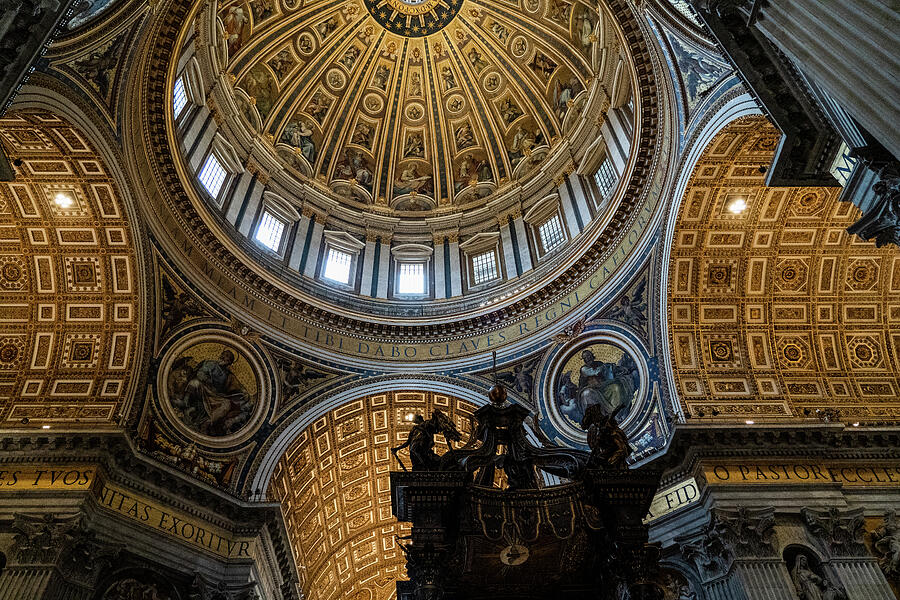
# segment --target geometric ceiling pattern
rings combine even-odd
[[[845,232],[860,217],[858,208],[838,200],[841,188],[781,188],[764,186],[765,170],[770,164],[781,134],[762,117],[747,117],[730,124],[712,140],[696,165],[678,213],[668,273],[668,333],[677,394],[693,417],[745,420],[754,417],[804,417],[818,409],[837,409],[844,421],[900,420],[900,254],[893,245],[880,249]]]
[[[228,59],[226,69],[236,83],[236,102],[250,127],[274,140],[277,151],[294,172],[326,182],[341,195],[364,203],[388,204],[400,210],[421,210],[476,199],[517,177],[569,129],[586,98],[600,37],[612,43],[616,36],[603,34],[603,23],[596,4],[555,0],[522,0],[513,3],[479,0],[336,2],[317,0],[306,2],[221,2],[218,15]]]
[[[133,238],[116,185],[104,162],[75,127],[48,113],[18,114],[0,118],[0,141],[16,172],[14,182],[0,182],[0,426],[5,428],[55,426],[98,428],[117,424],[118,410],[129,394],[139,334],[141,308]]]
[[[395,597],[395,582],[405,577],[405,557],[395,538],[409,535],[409,525],[398,523],[391,511],[389,471],[401,469],[389,450],[405,441],[412,426],[411,415],[420,414],[427,418],[438,408],[449,416],[463,436],[462,444],[468,437],[470,416],[476,407],[471,403],[444,395],[427,392],[394,392],[370,396],[344,404],[313,422],[297,438],[276,467],[268,492],[270,500],[280,502],[297,564],[300,570],[304,595],[310,600],[346,598],[356,600],[384,600]],[[447,450],[442,436],[435,436],[435,450],[439,455]],[[410,466],[407,449],[400,452],[401,459]]]

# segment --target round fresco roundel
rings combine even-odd
[[[568,351],[558,363],[552,381],[552,398],[548,404],[551,419],[561,431],[576,439],[583,439],[585,434],[580,425],[588,406],[600,405],[605,414],[615,414],[618,422],[623,425],[634,411],[642,392],[645,371],[634,353],[615,340],[589,340]]]
[[[242,441],[254,431],[261,415],[267,390],[259,358],[253,350],[234,336],[221,332],[213,334],[205,333],[187,336],[171,347],[164,357],[159,373],[158,387],[164,409],[174,424],[186,434],[215,445]]]

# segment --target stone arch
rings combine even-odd
[[[479,406],[487,403],[486,389],[453,378],[436,376],[420,377],[412,375],[387,377],[346,386],[323,398],[319,398],[309,409],[300,413],[278,427],[270,436],[266,443],[266,447],[253,467],[253,475],[247,492],[251,499],[262,500],[266,498],[266,493],[277,465],[288,449],[301,433],[315,421],[324,415],[348,402],[367,395],[390,392],[407,391],[416,391],[440,393],[466,401]]]
[[[385,600],[394,594],[395,582],[405,574],[405,557],[396,538],[409,534],[408,524],[397,522],[391,511],[389,471],[400,469],[389,449],[405,440],[412,424],[411,414],[427,415],[439,408],[452,419],[465,438],[469,430],[469,418],[477,407],[476,403],[442,392],[406,389],[394,384],[392,390],[357,389],[352,398],[329,404],[330,408],[319,410],[292,441],[274,469],[267,491],[269,501],[280,501],[305,596],[313,600],[338,597]],[[436,435],[436,452],[442,453],[443,439]],[[441,386],[428,385],[429,390]]]
[[[122,195],[120,181],[114,174],[117,164],[107,158],[81,128],[53,112],[37,110],[23,101],[0,121],[0,140],[16,171],[15,180],[0,184],[3,256],[4,270],[0,300],[5,320],[0,349],[0,383],[5,389],[1,417],[7,427],[113,428],[119,426],[123,412],[136,387],[144,328],[145,298],[136,221]]]
[[[893,421],[900,418],[900,365],[895,362],[899,313],[891,308],[894,289],[900,286],[900,259],[895,248],[879,248],[851,237],[845,230],[859,216],[856,207],[839,201],[840,188],[766,187],[765,176],[781,134],[762,117],[748,116],[732,122],[716,134],[692,171],[670,233],[665,313],[673,386],[682,408],[695,417],[737,420],[838,417],[851,421]]]
[[[744,116],[762,113],[749,93],[742,93],[726,100],[707,120],[705,124],[697,130],[688,150],[684,153],[677,179],[672,188],[670,205],[663,221],[662,265],[661,293],[659,295],[659,313],[661,317],[661,329],[664,347],[669,347],[668,316],[668,274],[675,226],[677,218],[691,174],[703,153],[716,135],[733,121]],[[670,386],[670,406],[674,413],[683,419],[683,413],[677,389]],[[663,360],[666,377],[670,382],[674,380],[671,357],[668,352],[662,352]]]

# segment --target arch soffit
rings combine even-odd
[[[658,251],[662,254],[659,279],[660,286],[658,313],[660,317],[660,347],[666,349],[670,347],[668,303],[670,261],[677,218],[689,181],[698,162],[715,136],[733,122],[742,117],[763,114],[749,93],[745,93],[728,98],[717,110],[710,113],[705,124],[696,131],[689,147],[684,153],[677,172],[678,176],[671,188],[670,199],[665,215],[662,242]],[[672,384],[675,380],[674,369],[671,355],[668,351],[660,352],[664,368],[665,379],[670,383],[667,387],[669,392],[670,408],[680,421],[684,416],[679,394]]]
[[[298,414],[281,425],[266,441],[264,449],[251,467],[254,471],[250,480],[248,494],[251,500],[265,500],[267,490],[276,467],[291,445],[310,425],[323,416],[345,404],[375,394],[409,391],[429,392],[443,394],[480,406],[487,404],[486,388],[479,389],[473,384],[467,384],[457,379],[430,376],[426,377],[406,376],[388,377],[380,381],[365,381],[358,385],[352,385],[314,404],[306,411]],[[536,443],[537,439],[529,429],[528,434]]]
[[[11,115],[45,112],[59,119],[66,125],[76,130],[89,145],[91,150],[100,160],[116,187],[117,204],[124,213],[123,217],[130,235],[130,244],[124,248],[130,252],[132,273],[129,280],[136,286],[133,296],[137,301],[137,306],[133,307],[131,317],[135,325],[135,338],[131,343],[135,357],[147,357],[146,347],[150,338],[146,334],[149,319],[153,312],[147,240],[135,201],[133,188],[123,168],[123,162],[113,133],[106,122],[98,115],[92,115],[75,94],[54,80],[35,74],[29,82],[22,87],[6,114]],[[148,361],[142,358],[136,358],[127,369],[129,382],[120,393],[116,419],[123,415],[122,408],[130,405],[132,400],[144,386]],[[91,397],[96,397],[100,391],[99,384]]]
[[[57,89],[61,85],[48,85],[56,82],[35,74],[21,89],[7,112],[41,110],[47,111],[61,118],[80,130],[102,159],[117,185],[121,203],[124,208],[131,231],[136,263],[135,279],[142,287],[137,292],[144,307],[140,320],[138,344],[147,350],[152,340],[147,331],[155,310],[155,296],[153,292],[153,276],[149,258],[150,252],[147,227],[137,200],[137,193],[128,174],[122,150],[117,141],[117,137],[107,121],[84,106],[82,99],[65,88]],[[135,391],[144,387],[149,361],[144,360],[135,373]],[[142,356],[149,356],[149,352],[142,352]]]

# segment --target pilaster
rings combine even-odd
[[[434,270],[434,286],[436,299],[443,299],[447,297],[447,282],[445,262],[448,258],[445,253],[444,240],[444,236],[435,236],[433,245],[434,249],[434,260],[433,264]]]
[[[389,286],[391,261],[391,243],[390,239],[386,237],[382,237],[380,251],[378,259],[377,291],[375,295],[379,298],[387,298]]]
[[[311,278],[315,278],[317,273],[318,262],[321,244],[324,228],[324,218],[321,218],[317,215],[313,215],[315,220],[312,224],[312,233],[309,237],[309,243],[306,252],[306,259],[303,274]],[[308,215],[312,214],[304,211],[303,215]]]
[[[501,247],[507,279],[512,279],[518,276],[520,270],[517,266],[517,259],[513,245],[510,230],[510,223],[508,215],[504,215],[500,220]]]
[[[91,597],[98,579],[111,564],[122,547],[112,544],[103,544],[87,529],[81,515],[59,518],[51,514],[40,516],[17,514],[12,525],[14,532],[13,544],[9,553],[7,566],[0,575],[0,600],[86,600]]]
[[[360,292],[361,295],[371,297],[374,293],[372,280],[373,276],[375,255],[375,250],[378,237],[367,235],[365,248],[363,252],[362,263],[361,285]]]

